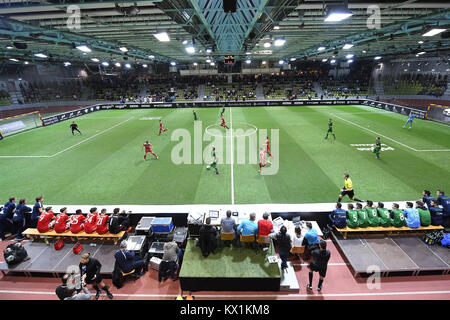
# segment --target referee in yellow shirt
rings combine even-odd
[[[343,196],[348,195],[349,198],[354,201],[361,202],[363,201],[359,199],[354,197],[354,194],[353,185],[348,173],[345,173],[344,176],[345,180],[344,187],[345,188],[341,189],[341,194],[339,195],[338,202],[341,202]]]

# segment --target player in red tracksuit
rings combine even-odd
[[[88,214],[86,219],[84,223],[84,231],[87,233],[94,233],[96,230],[97,225],[96,224],[98,216],[98,212],[96,207],[90,209],[90,213]]]
[[[55,220],[54,231],[58,233],[62,233],[69,229],[69,223],[68,225],[69,216],[65,213],[67,212],[67,208],[63,207],[65,208],[60,209],[60,211],[61,213],[56,216]]]
[[[269,154],[270,157],[272,157],[270,150],[270,143],[267,135],[266,138],[266,153]]]
[[[106,213],[106,209],[102,209],[101,212],[101,213],[97,218],[97,223],[96,221],[97,229],[97,233],[100,234],[104,234],[108,232],[108,220],[109,216]]]
[[[230,128],[226,125],[224,117],[222,115],[221,120],[221,125],[219,126],[226,127],[224,128],[228,129]]]
[[[73,233],[78,233],[82,231],[83,231],[84,225],[83,221],[84,222],[86,218],[83,214],[82,216],[82,211],[79,209],[77,209],[75,215],[70,216],[70,231]]]
[[[168,131],[168,129],[165,129],[161,120],[159,120],[160,129],[159,132],[158,137],[161,133],[162,132]]]
[[[41,214],[38,219],[37,229],[40,233],[44,233],[52,229],[52,228],[54,224],[53,218],[54,220],[54,214],[52,208],[53,207],[48,207],[44,210],[47,212]]]
[[[149,153],[153,154],[156,158],[157,160],[158,158],[158,156],[152,151],[151,144],[150,145],[149,141],[145,141],[145,143],[141,146],[146,149],[145,150],[144,160],[146,160],[146,156],[148,152]]]

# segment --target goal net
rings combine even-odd
[[[429,119],[445,123],[450,124],[450,108],[449,106],[433,104],[430,104],[427,109],[427,112],[425,116],[425,119]]]
[[[42,126],[42,118],[38,110],[34,112],[27,113],[5,118],[0,119],[0,140],[10,135],[27,130]]]

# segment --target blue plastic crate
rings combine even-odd
[[[154,233],[170,233],[173,229],[173,224],[172,217],[165,217],[161,218],[157,218],[153,219],[152,225],[152,229]]]

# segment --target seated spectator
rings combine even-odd
[[[26,217],[32,210],[33,209],[27,206],[26,205],[26,199],[21,199],[18,204],[14,213],[13,218],[13,223],[14,229],[17,234],[16,235],[16,240],[22,240],[23,238],[22,232],[25,231],[26,221]]]
[[[205,221],[205,225],[202,226],[199,231],[200,234],[199,239],[199,243],[202,253],[203,256],[205,257],[209,256],[210,253],[214,253],[215,250],[217,245],[217,241],[216,236],[217,236],[217,232],[216,228],[210,225],[211,221],[211,217],[207,217]]]
[[[417,209],[419,213],[421,226],[429,226],[431,223],[431,216],[430,212],[427,207],[425,207],[424,203],[421,201],[416,201],[416,209]]]
[[[232,213],[229,209],[226,213],[226,218],[222,218],[221,221],[221,234],[224,233],[233,233],[234,237],[234,240],[236,240],[236,235],[235,231],[236,227],[236,223],[234,219],[230,216],[232,216]],[[230,240],[226,240],[225,243],[228,247],[231,243],[231,241]]]
[[[418,212],[417,209],[413,208],[413,203],[409,202],[407,202],[406,205],[407,206],[404,210],[406,219],[406,225],[411,228],[419,228],[420,226],[420,217]]]
[[[393,226],[398,228],[402,227],[406,225],[406,221],[404,211],[399,209],[399,205],[397,203],[393,203],[392,208],[392,214],[393,218],[391,220]]]
[[[269,215],[266,211],[263,215],[263,219],[259,220],[258,223],[258,236],[267,236],[271,233],[274,232],[272,223],[269,219]]]
[[[387,210],[389,209],[384,208],[384,204],[382,202],[378,202],[377,208],[379,216],[379,222],[381,226],[386,227],[390,227],[392,224],[389,211]]]
[[[67,208],[65,207],[60,209],[60,214],[58,214],[55,218],[54,231],[58,233],[62,233],[69,229],[70,227],[69,221],[69,217],[67,214]]]
[[[437,199],[432,196],[431,197],[431,192],[428,190],[424,190],[422,194],[423,197],[422,200],[427,206],[429,208],[430,208],[432,199],[433,200],[435,200]]]
[[[65,274],[62,278],[62,284],[58,286],[55,290],[56,295],[57,295],[60,300],[63,300],[68,297],[72,296],[72,293],[70,289],[68,288],[67,283],[68,279],[70,275],[69,274]]]
[[[443,210],[438,204],[437,200],[432,200],[429,209],[431,217],[431,225],[436,226],[442,226],[444,221],[443,220]]]
[[[345,228],[346,226],[346,211],[342,209],[342,205],[339,201],[337,204],[336,202],[336,209],[332,211],[329,215],[329,219],[331,222],[332,226],[334,226],[337,228]]]
[[[167,277],[171,277],[174,281],[178,279],[177,270],[180,270],[179,265],[181,264],[182,256],[182,250],[180,249],[175,241],[174,241],[164,243],[164,251],[158,274],[158,281],[160,282]]]
[[[305,246],[305,260],[309,260],[311,251],[312,251],[317,248],[319,242],[319,238],[316,230],[312,228],[312,223],[310,222],[306,222],[306,229],[307,231],[305,235],[303,240],[302,245]]]
[[[354,211],[354,207],[352,203],[348,203],[347,206],[346,221],[346,225],[350,228],[358,228],[359,226],[359,222],[358,213],[355,209]]]
[[[369,221],[367,212],[364,210],[361,203],[357,203],[356,206],[356,210],[358,215],[359,227],[364,228],[368,227],[369,225]]]
[[[120,249],[115,252],[114,256],[117,263],[119,267],[123,273],[129,273],[133,270],[135,275],[140,276],[143,274],[142,271],[144,264],[144,262],[140,256],[136,256],[135,252],[131,250],[127,250],[127,243],[124,239],[120,244]]]
[[[117,234],[123,231],[127,228],[128,228],[128,222],[127,218],[123,213],[119,215],[120,209],[116,207],[113,211],[113,214],[109,217],[108,222],[108,228],[109,232],[113,234]]]
[[[76,289],[72,288],[73,289],[68,289],[68,293],[71,294],[63,300],[90,300],[92,295],[86,287],[82,287],[82,292],[77,293]]]
[[[373,207],[373,203],[371,200],[367,200],[366,203],[366,205],[364,209],[367,214],[367,217],[369,222],[369,226],[371,227],[375,227],[379,225],[379,222],[378,213],[377,209]]]
[[[237,230],[242,236],[254,235],[256,236],[258,232],[258,226],[255,222],[256,217],[255,213],[251,213],[250,215],[250,219],[247,219],[243,221],[238,225]]]
[[[85,219],[86,219],[84,215],[82,215],[82,211],[79,209],[77,209],[75,214],[70,216],[70,232],[75,233],[75,234],[80,232],[83,231],[84,227],[84,223]]]
[[[45,212],[41,214],[38,220],[37,230],[41,233],[44,233],[52,229],[55,222],[54,219],[54,215],[52,207],[47,207],[46,209],[45,207]]]

